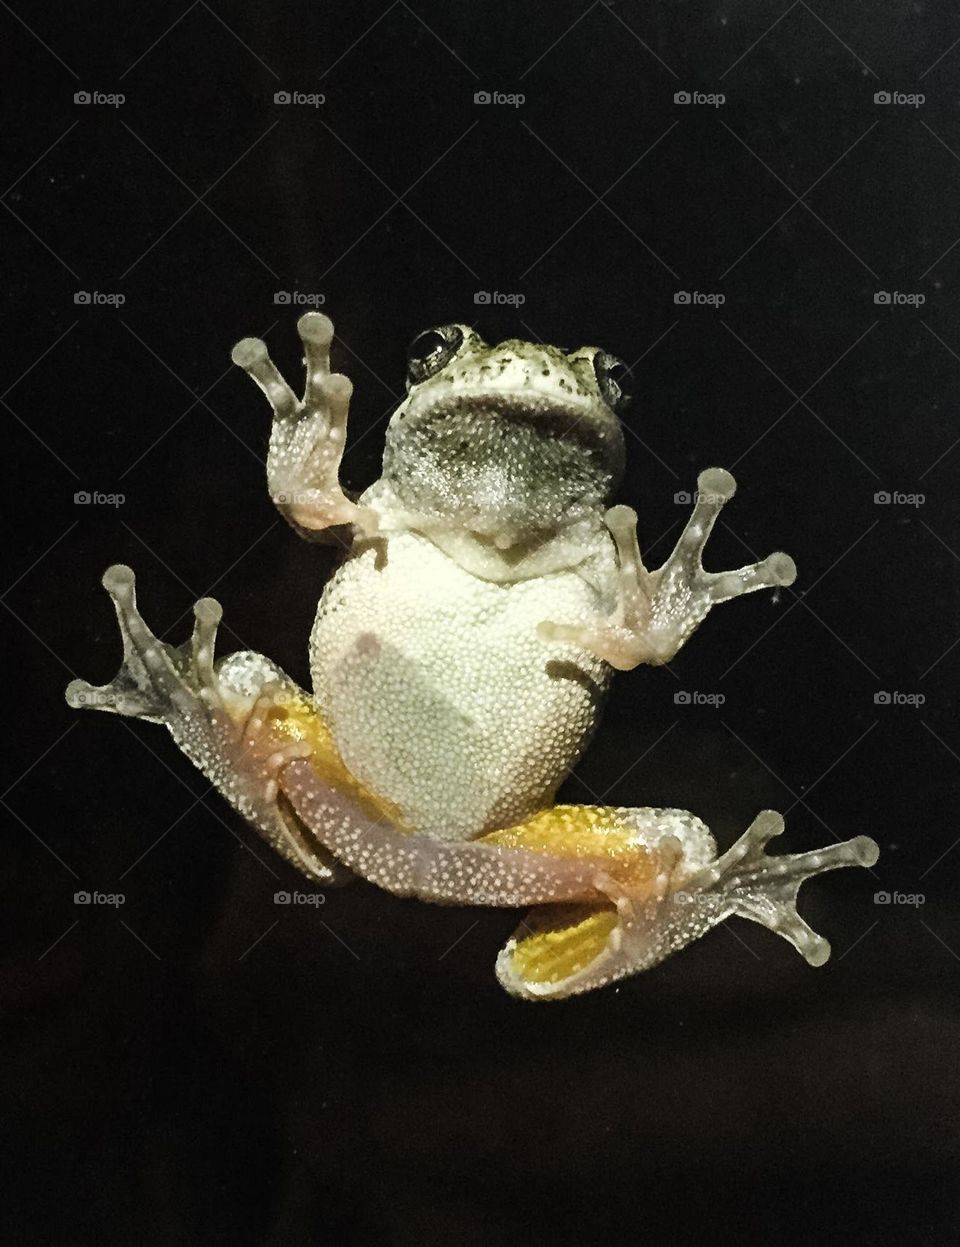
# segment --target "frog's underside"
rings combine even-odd
[[[514,341],[489,347],[464,325],[427,332],[411,359],[409,393],[390,423],[382,478],[355,502],[343,494],[338,478],[351,386],[329,370],[330,321],[313,312],[298,322],[307,364],[306,395],[297,400],[257,340],[239,342],[233,356],[264,389],[275,411],[267,467],[271,496],[292,525],[307,536],[335,529],[353,548],[323,593],[311,639],[312,697],[267,659],[250,651],[213,659],[221,608],[209,597],[196,603],[194,636],[180,648],[158,641],[137,613],[131,569],[115,565],[103,576],[120,624],[125,656],[118,677],[100,689],[75,679],[67,690],[68,703],[166,723],[178,745],[272,846],[314,882],[330,885],[356,874],[393,892],[447,905],[535,906],[500,953],[496,974],[507,991],[527,999],[555,999],[589,990],[651,966],[731,915],[751,918],[783,936],[814,966],[828,959],[830,948],[796,913],[796,895],[804,879],[837,867],[873,864],[878,847],[865,835],[809,853],[769,857],[764,845],[784,827],[780,815],[765,810],[721,857],[707,827],[693,814],[676,809],[555,806],[554,793],[589,738],[612,669],[668,661],[717,602],[794,580],[793,563],[782,553],[729,573],[704,572],[700,557],[717,515],[734,490],[733,478],[720,468],[702,472],[692,515],[665,565],[649,572],[640,558],[634,511],[604,505],[622,466],[619,362],[590,347],[571,353]]]

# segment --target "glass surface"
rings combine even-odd
[[[958,741],[960,229],[957,18],[952,6],[543,4],[211,4],[187,6],[13,6],[0,14],[5,60],[3,241],[6,375],[5,699],[2,1006],[8,1021],[0,1075],[8,1182],[0,1219],[5,1243],[670,1243],[945,1243],[955,1239],[958,1089]],[[225,805],[158,727],[70,711],[62,694],[69,678],[110,679],[120,657],[114,618],[98,580],[110,563],[135,567],[143,613],[164,640],[187,640],[193,600],[210,593],[224,604],[220,649],[257,648],[306,686],[309,629],[336,551],[299,540],[272,508],[263,479],[269,411],[229,356],[238,338],[262,335],[286,377],[300,375],[295,317],[316,306],[335,320],[334,364],[354,381],[343,481],[360,490],[379,476],[386,418],[402,396],[407,344],[426,327],[468,321],[486,338],[597,345],[631,365],[626,474],[616,500],[634,507],[650,562],[666,556],[703,467],[729,467],[739,488],[710,541],[708,568],[734,567],[781,548],[797,560],[796,585],[722,606],[669,667],[618,674],[599,731],[559,795],[570,802],[678,806],[703,817],[726,849],[762,808],[786,814],[785,852],[868,834],[881,846],[878,866],[813,881],[799,908],[834,951],[818,971],[760,927],[735,919],[649,972],[565,1003],[531,1005],[508,998],[494,979],[495,954],[519,921],[514,911],[432,907],[357,883],[314,905],[275,905],[301,879]],[[123,903],[76,904],[81,891],[123,898]]]

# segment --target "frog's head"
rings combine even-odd
[[[508,543],[582,519],[601,507],[623,473],[624,436],[617,415],[628,401],[620,385],[626,369],[622,362],[592,346],[567,352],[555,347],[511,339],[489,347],[470,326],[455,324],[428,330],[416,337],[409,351],[407,395],[391,419],[386,438],[384,473],[401,506],[441,526],[456,526]]]

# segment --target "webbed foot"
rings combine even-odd
[[[114,604],[123,643],[123,659],[115,679],[100,687],[74,679],[65,690],[67,703],[75,709],[96,709],[165,724],[182,750],[244,817],[251,822],[273,847],[310,878],[328,884],[344,880],[345,872],[311,835],[279,792],[276,780],[283,765],[310,752],[305,744],[271,727],[271,716],[286,716],[288,707],[310,699],[269,660],[253,652],[242,652],[214,662],[216,634],[222,615],[220,604],[211,598],[200,599],[194,606],[195,623],[191,639],[179,648],[160,641],[145,623],[136,607],[134,572],[128,567],[116,564],[107,570],[102,581]]]
[[[726,572],[706,572],[702,565],[702,553],[722,506],[733,497],[737,485],[732,475],[723,469],[711,468],[700,473],[694,509],[671,555],[660,569],[650,572],[644,566],[639,549],[636,512],[624,505],[609,509],[604,519],[617,547],[619,570],[618,602],[612,617],[584,627],[547,621],[537,629],[543,640],[574,643],[593,653],[617,669],[628,670],[642,663],[662,664],[674,656],[715,604],[759,589],[792,584],[796,576],[796,565],[788,555],[778,552],[757,563]]]
[[[274,411],[267,463],[269,492],[276,506],[294,527],[312,532],[350,523],[372,532],[377,526],[377,513],[348,499],[339,482],[339,470],[346,438],[346,427],[352,384],[346,376],[330,372],[329,350],[334,331],[331,319],[319,312],[308,312],[296,324],[304,349],[306,376],[304,397],[299,400],[270,358],[265,342],[249,337],[235,344],[231,354],[233,362],[244,369],[265,393]]]
[[[861,836],[813,851],[772,857],[765,852],[766,843],[784,831],[784,818],[773,810],[762,811],[734,845],[714,863],[679,884],[675,896],[692,907],[714,908],[717,904],[731,914],[758,922],[790,942],[811,966],[821,966],[829,959],[831,951],[828,941],[813,931],[797,912],[796,903],[800,886],[808,879],[831,870],[855,866],[872,867],[879,858],[879,847],[870,837]]]

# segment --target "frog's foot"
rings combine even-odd
[[[641,663],[661,664],[672,658],[715,604],[763,588],[792,584],[797,574],[793,559],[781,552],[771,554],[763,561],[725,572],[706,572],[702,565],[702,552],[721,509],[734,493],[737,485],[731,473],[714,467],[699,474],[695,507],[671,555],[660,569],[649,573],[643,564],[638,544],[636,514],[630,507],[618,506],[608,510],[604,519],[616,544],[619,566],[618,602],[611,619],[584,626],[545,622],[537,629],[543,640],[574,643],[598,656],[617,669],[629,670]]]
[[[124,565],[114,565],[106,571],[102,581],[114,604],[123,642],[123,659],[117,677],[99,688],[81,680],[73,680],[66,689],[67,704],[76,709],[96,709],[165,724],[186,755],[279,852],[311,878],[329,884],[343,879],[344,872],[312,837],[277,790],[278,773],[294,757],[303,756],[308,747],[276,727],[266,727],[287,717],[289,707],[310,701],[270,660],[252,652],[241,652],[214,663],[215,638],[223,610],[213,598],[200,599],[194,606],[195,623],[191,640],[179,648],[160,641],[147,626],[136,608],[134,572]]]
[[[304,347],[306,383],[303,399],[299,400],[271,360],[263,340],[246,337],[235,345],[230,358],[251,376],[267,396],[274,413],[267,463],[269,492],[276,506],[295,528],[314,532],[349,523],[371,531],[377,527],[377,514],[369,508],[359,507],[343,493],[338,475],[346,437],[347,414],[353,385],[345,375],[331,373],[329,350],[333,335],[332,321],[320,312],[310,312],[300,317],[297,326]]]
[[[714,863],[680,882],[676,896],[686,905],[712,913],[718,906],[726,915],[736,915],[759,923],[790,942],[810,966],[821,966],[829,959],[831,951],[828,941],[813,931],[797,912],[796,903],[799,888],[807,879],[832,870],[848,867],[872,867],[879,858],[879,848],[871,837],[860,836],[812,851],[772,857],[764,853],[765,845],[784,830],[784,818],[774,810],[761,812],[735,844]]]
[[[557,999],[587,991],[648,968],[695,939],[726,918],[735,915],[758,922],[789,941],[811,966],[821,966],[830,956],[830,945],[801,918],[796,909],[797,892],[804,880],[833,869],[874,865],[880,851],[872,839],[862,836],[815,851],[777,857],[766,856],[763,846],[783,830],[783,818],[773,811],[763,811],[728,852],[693,874],[668,867],[666,885],[635,901],[615,885],[609,888],[610,905],[540,906],[532,912],[504,948],[497,961],[498,980],[510,993],[528,999]]]

